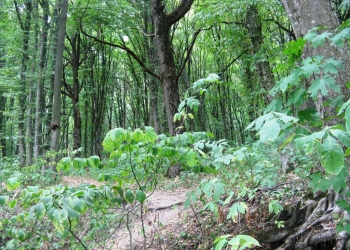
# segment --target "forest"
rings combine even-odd
[[[274,249],[341,250],[350,249],[350,52],[350,0],[78,0],[0,0],[0,249]],[[169,208],[182,216],[175,226],[156,218],[155,212]],[[172,200],[171,192],[184,192],[184,200],[152,207],[152,195],[165,200]],[[123,231],[128,242],[122,247],[117,242]]]

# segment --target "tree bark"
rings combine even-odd
[[[339,21],[336,14],[332,9],[331,2],[327,0],[321,0],[317,1],[309,0],[281,0],[284,7],[287,12],[296,36],[298,38],[302,38],[311,29],[315,27],[326,27],[333,32],[339,25]],[[345,45],[342,49],[335,46],[331,46],[327,40],[326,42],[322,47],[313,48],[309,43],[306,47],[303,54],[303,58],[312,57],[320,54],[326,58],[334,58],[343,62],[343,70],[340,70],[335,81],[341,89],[341,92],[347,100],[349,97],[349,92],[345,84],[350,80],[350,73],[348,69],[350,68],[350,60],[347,46]],[[335,118],[336,116],[336,110],[329,105],[326,108],[324,104],[326,98],[320,94],[315,102],[315,105],[322,119],[326,117],[327,123],[324,125],[333,125],[337,122]],[[338,98],[339,94],[330,89],[328,99]],[[311,80],[306,83],[309,87]]]
[[[54,76],[53,106],[51,124],[51,135],[50,150],[57,153],[59,149],[60,137],[60,120],[61,116],[60,112],[61,106],[61,93],[62,71],[63,55],[64,45],[66,26],[68,7],[68,0],[61,0],[61,9],[59,17],[59,21],[57,43],[56,48]],[[57,157],[51,157],[52,171],[56,171],[56,162]]]
[[[81,41],[79,32],[75,32],[73,36],[69,39],[72,49],[70,53],[70,62],[72,70],[72,75],[73,79],[72,86],[64,81],[64,85],[68,94],[72,101],[73,117],[73,149],[76,150],[80,148],[81,146],[82,135],[81,132],[82,123],[80,111],[79,106],[79,95],[81,88],[79,78],[79,68],[81,64],[80,58],[81,50],[80,52]],[[81,152],[77,151],[75,156],[79,157]]]
[[[45,0],[40,3],[43,9],[42,26],[40,39],[39,62],[39,75],[37,84],[36,97],[35,123],[34,130],[34,147],[33,158],[36,160],[43,155],[43,149],[42,151],[43,143],[43,122],[42,120],[44,115],[45,107],[45,92],[44,88],[45,78],[45,74],[47,62],[47,46],[49,26],[49,2]]]
[[[252,43],[252,54],[256,56],[255,63],[259,77],[258,80],[260,87],[266,90],[265,101],[266,103],[270,103],[273,99],[273,97],[267,93],[275,84],[273,74],[268,60],[261,49],[264,41],[263,40],[262,24],[258,9],[256,5],[252,5],[248,7],[246,15],[246,26],[248,30],[248,33]]]
[[[152,15],[155,29],[155,40],[158,58],[159,60],[160,79],[162,87],[163,97],[163,102],[164,100],[170,135],[176,135],[176,128],[181,124],[178,122],[174,122],[173,118],[178,109],[178,106],[180,102],[178,81],[177,76],[173,46],[170,37],[170,28],[177,22],[189,11],[194,0],[182,0],[178,7],[168,14],[166,12],[162,0],[151,0]]]
[[[20,168],[24,167],[26,164],[26,158],[25,135],[25,115],[26,93],[27,89],[26,87],[27,81],[27,77],[26,75],[28,66],[29,56],[28,49],[29,51],[29,41],[31,24],[32,6],[32,2],[32,0],[25,1],[25,19],[23,24],[20,17],[20,13],[19,8],[15,0],[15,5],[17,13],[21,28],[23,32],[22,49],[22,57],[20,73],[20,91],[18,95],[19,108],[18,115],[18,141],[20,161]]]

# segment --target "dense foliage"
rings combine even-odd
[[[189,195],[184,207],[200,206],[200,213],[210,211],[217,219],[239,227],[243,217],[247,227],[238,234],[214,232],[207,239],[209,247],[239,249],[261,245],[265,236],[250,223],[254,206],[258,201],[261,219],[273,230],[285,228],[286,233],[279,244],[284,249],[294,246],[292,242],[313,225],[307,221],[292,225],[294,232],[288,232],[290,221],[283,219],[284,213],[299,216],[297,210],[309,209],[310,217],[317,222],[332,220],[337,227],[332,228],[338,249],[344,249],[349,233],[350,193],[348,189],[350,140],[349,58],[348,41],[350,37],[349,1],[335,1],[331,15],[338,14],[337,27],[314,27],[301,37],[297,27],[291,28],[286,1],[265,0],[253,1],[123,1],[71,1],[65,14],[63,2],[39,1],[12,2],[1,0],[0,25],[4,37],[0,46],[0,249],[90,249],[111,247],[113,235],[125,224],[129,231],[131,213],[145,214],[147,196],[158,187],[164,176],[170,177],[204,173],[205,177]],[[73,186],[59,184],[62,175],[94,175],[102,184]],[[63,63],[57,66],[57,54],[60,50],[57,41],[64,17],[67,17],[64,45],[62,49]],[[167,21],[167,32],[159,43],[160,26],[155,25],[157,17]],[[168,54],[175,62],[170,65],[161,58]],[[325,195],[318,200],[304,198],[321,193]],[[58,90],[56,68],[62,73]],[[327,199],[329,207],[321,209],[323,199]],[[172,99],[171,91],[179,95],[180,100]],[[52,138],[56,132],[59,136],[58,145]],[[298,200],[293,207],[286,199]],[[147,235],[144,233],[144,248],[147,249]],[[322,210],[325,217],[316,217]],[[142,220],[142,232],[147,227]],[[223,207],[229,209],[224,216]],[[308,202],[315,202],[311,209]]]

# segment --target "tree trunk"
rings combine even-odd
[[[49,6],[48,1],[44,0],[41,4],[43,11],[42,24],[42,28],[40,40],[39,61],[39,75],[37,84],[36,97],[35,123],[34,129],[35,133],[34,138],[34,151],[33,153],[35,161],[39,159],[37,158],[43,155],[43,149],[42,151],[43,143],[43,122],[42,120],[44,115],[45,107],[45,92],[44,88],[45,78],[45,74],[47,62],[47,56],[46,58],[47,50],[47,46],[49,26]]]
[[[281,0],[282,4],[287,12],[296,36],[298,38],[302,38],[311,28],[323,26],[330,30],[335,30],[339,25],[339,21],[335,13],[332,9],[331,2],[327,0],[321,0],[317,1],[309,0]],[[320,54],[326,58],[334,58],[343,62],[343,70],[340,70],[337,76],[336,81],[340,88],[342,93],[347,100],[349,97],[349,92],[345,84],[350,80],[350,60],[347,46],[340,48],[333,46],[327,41],[324,45],[315,49],[309,43],[304,50],[303,58],[312,57]],[[326,125],[333,125],[337,122],[335,118],[336,116],[336,110],[330,105],[324,106],[325,98],[323,95],[318,95],[315,105],[322,119],[326,117],[327,123]],[[330,89],[328,99],[338,98],[339,94]],[[311,80],[307,82],[307,86],[310,86]]]
[[[31,24],[32,6],[32,2],[32,0],[25,1],[25,18],[24,23],[21,22],[20,15],[20,11],[16,1],[15,5],[17,13],[23,33],[22,48],[22,59],[20,73],[20,91],[18,95],[19,108],[18,115],[18,141],[20,160],[20,168],[24,167],[26,164],[26,159],[25,136],[25,113],[26,95],[27,87],[26,89],[27,79],[27,75],[26,77],[27,72],[29,57],[28,48],[29,50],[29,41]]]
[[[81,41],[79,32],[75,32],[75,34],[71,37],[70,42],[72,49],[70,55],[71,55],[70,62],[71,63],[73,80],[72,87],[66,83],[64,84],[68,93],[68,96],[72,99],[73,119],[73,149],[76,150],[81,147],[81,142],[82,138],[81,131],[82,123],[80,111],[79,106],[79,95],[81,88],[79,78],[79,66],[81,65],[80,58],[80,49]],[[80,152],[76,152],[76,156],[78,157],[80,156]]]
[[[165,7],[162,0],[151,0],[152,15],[155,29],[155,40],[160,68],[160,78],[162,86],[163,98],[165,105],[166,112],[169,129],[169,133],[172,135],[176,135],[176,128],[181,124],[178,122],[174,122],[173,118],[178,109],[178,106],[180,102],[178,81],[174,56],[173,46],[170,37],[170,28],[177,22],[189,11],[194,0],[182,0],[178,7],[169,14],[165,13]]]
[[[62,0],[61,5],[61,11],[59,16],[58,33],[56,49],[54,76],[53,108],[52,112],[51,129],[51,135],[50,150],[57,153],[59,149],[60,137],[60,125],[61,93],[62,69],[64,44],[66,27],[67,16],[68,8],[68,0]],[[53,157],[51,160],[52,166],[52,170],[56,172],[56,167],[57,157]]]
[[[263,40],[262,24],[258,9],[256,5],[251,5],[248,9],[246,15],[246,26],[248,30],[248,33],[252,43],[252,54],[256,56],[255,62],[257,70],[259,76],[258,80],[260,87],[266,90],[266,95],[265,99],[266,103],[270,103],[273,99],[271,95],[268,94],[268,92],[275,84],[275,83],[271,68],[268,60],[264,54],[261,50],[264,41]]]

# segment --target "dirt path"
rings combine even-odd
[[[146,212],[143,219],[145,224],[147,243],[149,246],[155,238],[165,233],[164,228],[176,226],[185,216],[186,212],[183,205],[186,199],[186,194],[189,190],[184,190],[166,191],[158,190],[148,197],[145,204]],[[121,250],[130,249],[130,234],[125,226],[117,235],[113,243],[113,250]],[[138,245],[142,245],[143,239],[141,231],[142,227],[141,220],[140,218],[134,218],[131,231],[132,237],[131,239],[133,246]],[[148,247],[147,249],[153,249]]]
[[[144,222],[148,249],[156,249],[149,246],[155,244],[154,240],[160,236],[169,233],[173,234],[177,233],[181,233],[182,229],[181,223],[186,217],[188,212],[184,207],[184,203],[186,199],[186,193],[190,191],[187,189],[180,188],[173,190],[156,190],[152,193],[148,195],[144,205],[144,209],[143,222]],[[139,212],[131,218],[131,224],[129,228],[131,233],[131,238],[129,231],[125,225],[117,231],[117,233],[109,243],[108,249],[119,250],[123,250],[130,249],[130,241],[132,242],[133,248],[131,249],[142,249],[139,246],[143,245],[144,238],[142,235],[142,224]],[[97,186],[101,185],[101,183],[89,178],[72,176],[64,176],[62,182],[67,185],[76,186],[85,183],[93,184]],[[135,211],[141,211],[138,207]],[[167,231],[171,228],[171,232]],[[167,243],[163,242],[162,245]]]

